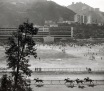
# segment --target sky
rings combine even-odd
[[[76,2],[74,3],[78,2],[81,2],[86,4],[94,8],[99,8],[101,12],[102,10],[104,13],[104,0],[51,0],[49,1],[53,1],[63,6],[67,6],[71,4],[73,3],[71,2]]]

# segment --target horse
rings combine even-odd
[[[76,80],[75,80],[77,84],[81,84],[79,83],[83,84],[84,80],[81,80],[77,78]]]
[[[86,66],[86,70],[87,70],[89,74],[90,72],[91,74],[92,70],[91,68],[87,68]]]
[[[69,79],[69,78],[65,79],[64,78],[65,84],[68,83],[72,84],[74,81]]]
[[[38,78],[33,80],[35,80],[35,83],[39,82],[38,83],[40,82],[43,83],[43,80],[42,80]]]
[[[93,83],[94,80],[93,80],[88,77],[83,79],[85,80],[83,81],[88,82],[90,82],[90,84]]]

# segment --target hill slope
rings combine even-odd
[[[63,7],[51,1],[47,1],[43,0],[42,2],[42,0],[35,2],[28,2],[29,1],[27,0],[27,2],[20,2],[22,0],[18,0],[14,2],[13,0],[8,0],[8,3],[7,0],[1,0],[0,3],[0,27],[14,27],[23,22],[24,21],[26,21],[26,18],[29,18],[30,21],[36,24],[38,24],[43,25],[46,19],[47,20],[58,21],[61,16],[64,20],[71,20],[75,19],[73,18],[75,13],[71,10],[70,10],[65,7]]]
[[[100,10],[99,12],[99,8],[94,8],[86,4],[79,2],[75,4],[74,3],[68,6],[68,8],[72,10],[78,14],[80,14],[84,15],[89,16],[89,15],[93,17],[93,20],[97,20],[98,23],[104,23],[104,16]]]

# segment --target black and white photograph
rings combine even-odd
[[[0,91],[104,91],[104,0],[0,0]]]

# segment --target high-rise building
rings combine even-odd
[[[82,22],[86,24],[87,22],[87,16],[84,15],[83,17],[85,18],[83,19],[84,21]]]
[[[87,22],[87,16],[83,15],[76,14],[74,17],[74,21],[81,24],[83,23],[86,24]]]
[[[87,18],[87,24],[92,24],[92,18],[90,14]]]

